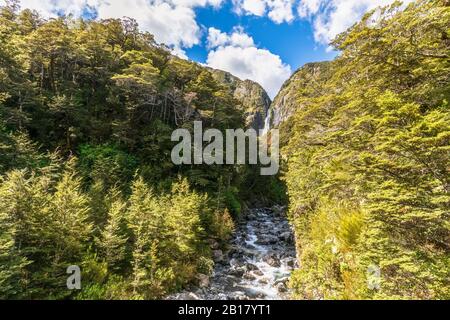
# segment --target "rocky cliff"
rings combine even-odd
[[[324,90],[324,85],[331,74],[331,69],[330,62],[319,62],[317,63],[310,63],[305,65],[296,71],[285,83],[278,94],[273,101],[269,110],[269,117],[268,121],[271,127],[277,127],[291,117],[296,110],[306,107],[308,102],[312,98],[322,95]]]
[[[250,80],[242,80],[235,76],[227,72],[220,70],[210,69],[215,79],[222,83],[223,83],[230,87],[233,92],[234,97],[241,103],[244,109],[246,122],[247,126],[258,130],[264,128],[265,121],[269,108],[271,104],[271,100],[266,92],[261,85]]]

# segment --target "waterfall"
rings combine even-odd
[[[272,114],[270,109],[268,109],[267,112],[264,125],[263,132],[262,136],[266,135],[270,130],[271,120],[271,114]]]

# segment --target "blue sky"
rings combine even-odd
[[[306,63],[333,59],[337,53],[331,50],[328,44],[335,36],[355,23],[368,11],[394,2],[394,0],[21,0],[22,7],[36,10],[46,17],[69,14],[100,19],[130,17],[136,19],[142,30],[151,32],[157,41],[168,45],[178,56],[233,73],[242,79],[250,79],[261,84],[272,98],[294,71]]]
[[[246,33],[252,36],[257,47],[266,49],[275,54],[280,56],[283,62],[291,66],[293,71],[306,63],[310,62],[334,59],[336,52],[327,52],[327,45],[317,43],[314,39],[314,32],[310,22],[306,20],[302,20],[298,19],[290,23],[277,24],[266,17],[260,17],[249,15],[239,15],[233,12],[233,6],[230,1],[219,10],[210,7],[200,8],[196,9],[197,17],[197,21],[203,26],[208,28],[213,27],[228,33],[232,32],[235,26],[242,26]],[[208,55],[208,50],[206,47],[206,38],[202,43],[186,50],[187,56],[192,60],[205,63]]]

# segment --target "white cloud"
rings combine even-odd
[[[328,44],[339,34],[346,30],[362,18],[365,13],[378,7],[392,4],[395,0],[314,0],[300,0],[298,7],[298,13],[301,18],[310,18],[312,22],[314,31],[314,36],[316,41],[324,44]],[[404,0],[405,4],[415,0]]]
[[[252,15],[262,17],[267,17],[277,24],[293,22],[296,18],[310,19],[313,27],[314,37],[317,42],[324,44],[328,44],[340,33],[346,30],[359,20],[367,12],[381,6],[385,6],[391,4],[397,0],[233,0],[234,10],[238,14]],[[415,0],[403,0],[404,4]],[[293,10],[295,6],[297,10]]]
[[[59,13],[72,14],[76,16],[82,15],[84,9],[88,6],[95,9],[100,19],[130,17],[136,19],[139,24],[141,29],[152,33],[157,41],[173,47],[175,53],[184,56],[184,53],[181,48],[188,48],[200,43],[201,35],[201,29],[196,20],[195,7],[202,7],[211,6],[217,8],[223,3],[223,0],[111,0],[21,0],[22,8],[28,8],[37,10],[45,16],[55,16]]]
[[[145,0],[129,0],[127,1],[116,1],[109,3],[103,2],[96,7],[99,18],[121,18],[125,16],[131,17],[137,20],[141,29],[151,32],[155,37],[158,42],[177,47],[192,47],[200,42],[201,35],[200,28],[195,19],[195,13],[191,7],[187,7],[183,5],[176,5],[163,1],[152,1],[152,3]]]
[[[319,11],[322,0],[301,0],[298,6],[298,13],[300,17],[304,18],[317,13]]]
[[[261,49],[256,47],[252,38],[245,33],[241,27],[237,27],[229,34],[224,33],[217,29],[213,28],[209,28],[208,42],[208,46],[213,49],[208,53],[207,65],[213,68],[220,69],[231,73],[242,79],[249,79],[261,84],[272,98],[276,95],[284,82],[288,79],[292,72],[290,66],[283,63],[280,57],[265,49]]]
[[[97,0],[61,0],[57,1],[49,0],[21,0],[20,3],[22,8],[28,8],[37,11],[43,15],[48,17],[52,17],[56,16],[58,12],[63,12],[67,14],[72,14],[76,16],[81,15],[86,5],[95,6],[101,1]]]
[[[268,3],[269,11],[268,9],[269,15],[268,13],[269,18],[273,20],[274,22],[279,24],[285,22],[292,22],[294,19],[293,8],[292,10],[294,1],[292,0],[269,0]]]
[[[207,46],[209,48],[214,48],[222,46],[233,46],[245,48],[246,47],[251,47],[255,45],[253,38],[248,35],[243,31],[242,27],[235,27],[230,35],[226,34],[227,33],[222,32],[218,29],[212,27],[208,29]]]
[[[273,21],[278,24],[285,22],[289,22],[293,21],[295,17],[293,11],[293,6],[296,0],[233,0],[235,12],[239,14],[253,15],[261,17],[267,15]]]
[[[263,0],[243,0],[242,3],[242,8],[244,12],[253,14],[254,15],[258,16],[262,16],[265,14],[266,10],[266,2]]]
[[[208,33],[207,44],[208,48],[216,47],[224,45],[228,42],[228,35],[215,28],[211,27],[210,29],[209,27]]]
[[[168,2],[174,3],[172,4],[188,7],[204,7],[210,5],[216,8],[220,7],[224,1],[225,0],[171,0],[166,2]]]

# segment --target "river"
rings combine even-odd
[[[294,239],[289,223],[281,210],[267,209],[252,209],[243,221],[238,226],[233,238],[230,242],[230,249],[216,264],[215,270],[210,278],[205,276],[200,280],[201,285],[190,288],[184,292],[172,296],[168,299],[179,300],[275,300],[289,299],[289,291],[287,285],[291,272],[297,267]]]

